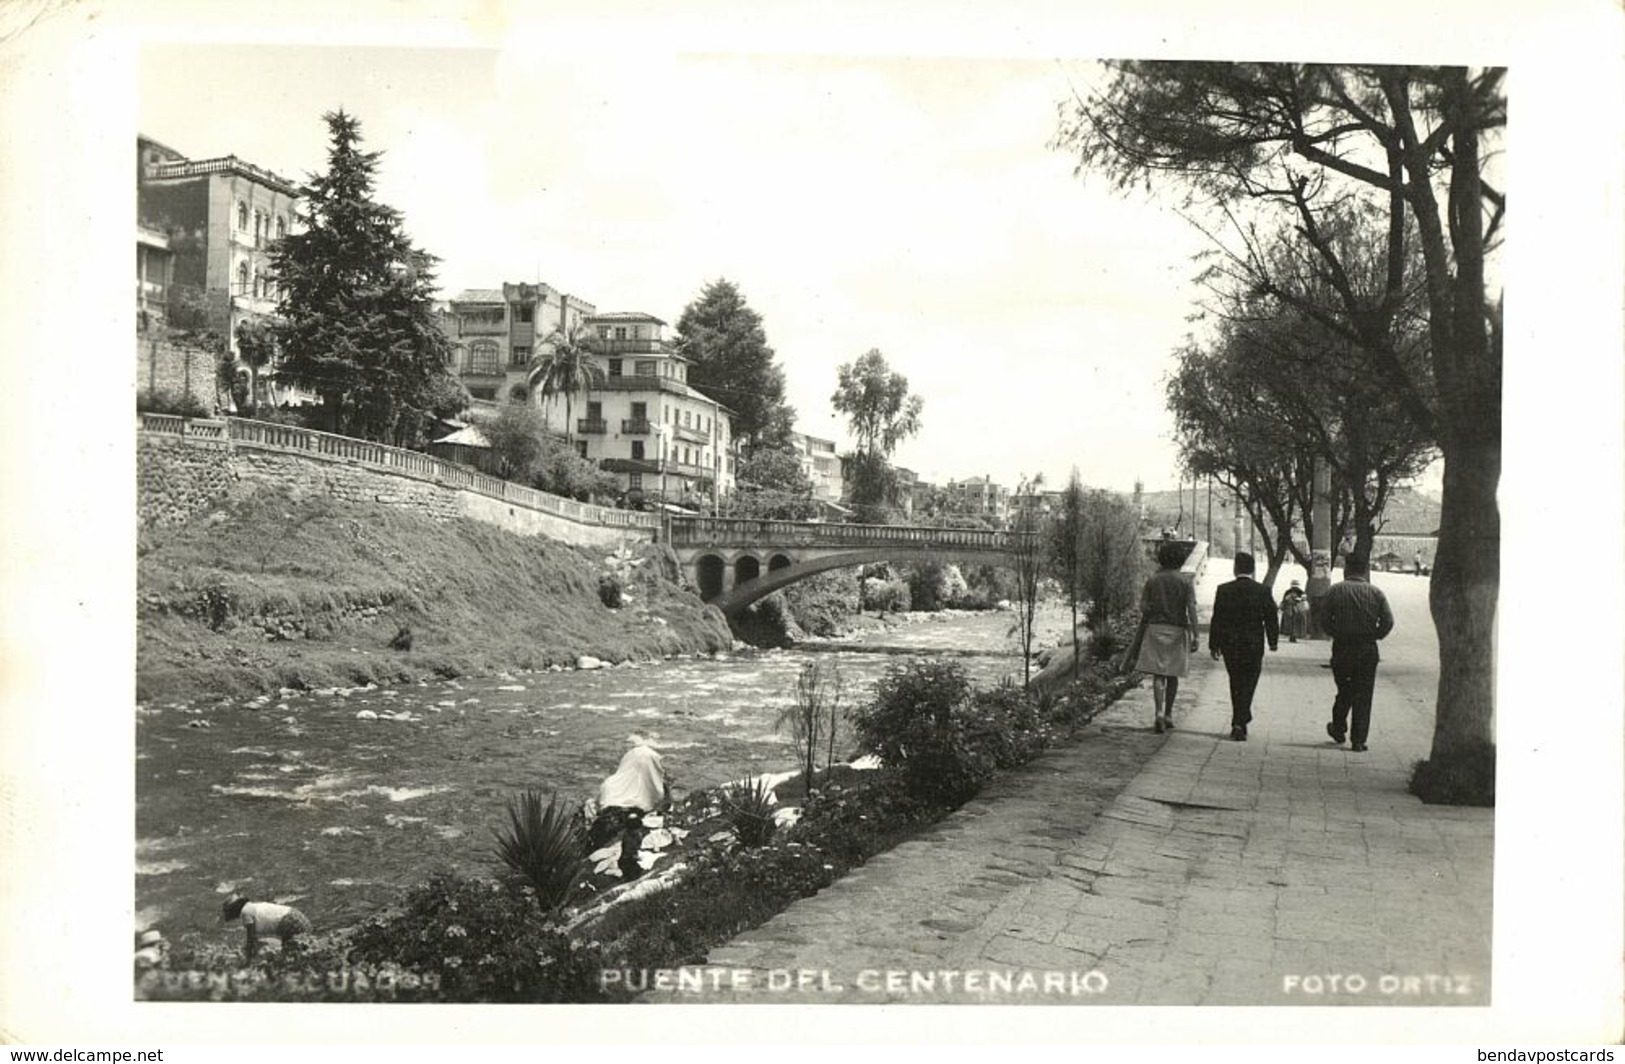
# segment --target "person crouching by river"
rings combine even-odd
[[[631,748],[622,758],[615,773],[604,780],[599,789],[596,815],[592,819],[588,832],[589,844],[595,850],[607,845],[619,835],[622,846],[618,866],[623,878],[629,881],[643,872],[637,857],[645,832],[642,820],[645,815],[663,810],[670,805],[671,785],[659,753],[649,746],[639,744]]]
[[[1173,727],[1173,709],[1180,678],[1188,674],[1188,655],[1199,647],[1197,611],[1193,584],[1180,573],[1179,568],[1184,559],[1185,549],[1179,544],[1164,541],[1157,548],[1158,571],[1148,578],[1142,590],[1141,609],[1144,630],[1136,669],[1153,676],[1154,728],[1159,734]]]

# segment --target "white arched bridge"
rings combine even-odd
[[[1011,533],[996,530],[907,526],[892,526],[673,516],[668,520],[668,540],[689,580],[700,589],[701,597],[731,617],[764,596],[814,574],[833,569],[902,559],[940,557],[992,563],[1008,562]]]

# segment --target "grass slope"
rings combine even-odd
[[[262,489],[236,496],[174,530],[144,530],[138,549],[138,700],[255,693],[287,687],[396,682],[502,669],[571,665],[582,654],[612,662],[727,649],[733,641],[722,615],[668,578],[675,567],[653,547],[632,553],[579,549],[542,537],[519,536],[472,520],[439,523],[383,505],[350,504]],[[600,598],[600,580],[609,575],[626,590],[622,608],[610,609]],[[391,645],[404,628],[410,629],[409,649]]]

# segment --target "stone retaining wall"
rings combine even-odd
[[[205,410],[212,409],[215,401],[216,354],[199,345],[174,341],[157,330],[138,334],[135,341],[138,390],[143,395],[165,393],[177,399],[191,397],[200,403]]]
[[[600,525],[534,509],[519,502],[383,469],[351,459],[244,444],[226,437],[223,428],[217,438],[159,431],[137,431],[138,521],[145,528],[171,527],[210,507],[240,484],[260,484],[282,488],[295,496],[317,495],[349,502],[366,502],[396,507],[442,522],[466,516],[523,535],[543,535],[579,546],[612,546],[653,539],[653,528]],[[191,422],[189,429],[221,423]],[[151,419],[154,425],[181,419]]]

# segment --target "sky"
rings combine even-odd
[[[1090,486],[1172,488],[1178,477],[1161,390],[1171,353],[1190,334],[1199,233],[1145,194],[1118,195],[1101,177],[1079,178],[1067,153],[1053,149],[1058,103],[1086,86],[1095,69],[1080,61],[639,52],[634,63],[575,53],[539,58],[526,41],[488,50],[165,43],[142,48],[139,63],[139,130],[194,159],[232,154],[297,180],[326,167],[324,112],[341,107],[360,118],[366,147],[381,151],[377,197],[403,212],[412,239],[439,257],[443,291],[538,279],[608,310],[646,310],[671,324],[711,280],[731,280],[759,314],[784,372],[800,431],[848,442],[844,422],[830,406],[838,366],[877,348],[925,402],[921,429],[893,458],[932,482],[986,475],[1010,486],[1035,473],[1061,484],[1075,465]]]

